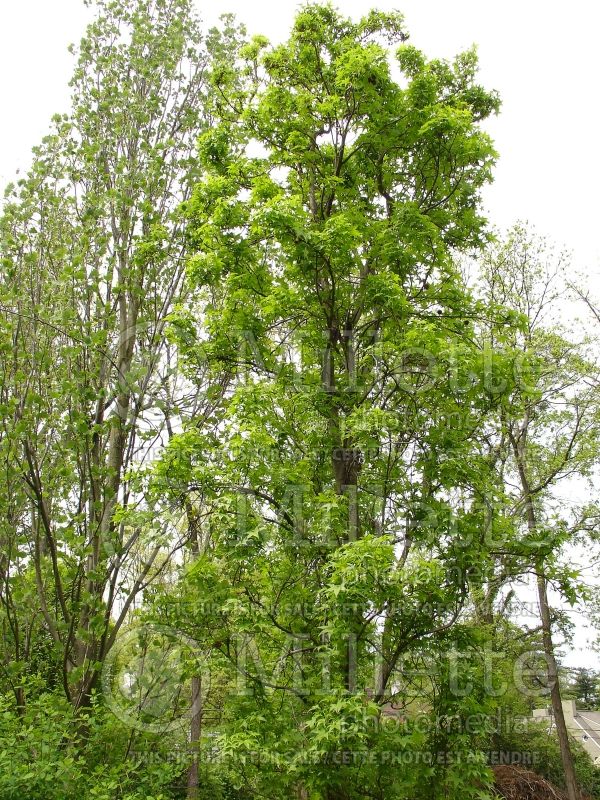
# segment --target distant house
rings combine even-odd
[[[562,702],[566,725],[570,734],[581,743],[592,758],[595,764],[600,766],[600,711],[577,710],[575,700],[567,700]],[[553,715],[550,708],[533,710],[533,719],[549,723],[549,728],[553,727]]]

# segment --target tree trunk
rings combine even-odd
[[[569,800],[580,800],[580,793],[576,778],[573,759],[563,709],[552,635],[550,610],[547,593],[547,584],[543,569],[543,559],[539,558],[536,563],[537,586],[542,628],[542,635],[545,658],[547,666],[547,677],[550,688],[552,708],[558,736],[567,793]],[[518,441],[512,433],[510,437],[519,475],[525,507],[525,514],[528,531],[532,534],[536,534],[537,526],[536,512],[533,502],[533,494],[526,469],[524,449],[529,418],[526,423]]]
[[[201,676],[193,676],[191,682],[191,706],[192,714],[190,722],[190,748],[192,755],[192,761],[188,770],[187,791],[187,800],[196,800],[199,792],[199,753],[202,725]],[[199,518],[190,499],[186,498],[185,505],[189,537],[190,548],[194,559],[198,558],[200,551],[200,540],[201,534]]]
[[[345,539],[346,543],[357,541],[360,537],[360,519],[359,515],[358,478],[362,465],[363,454],[348,437],[342,434],[339,408],[335,399],[337,395],[337,379],[334,356],[336,345],[339,340],[343,343],[344,361],[342,368],[349,385],[354,381],[355,359],[353,332],[348,322],[340,340],[337,325],[329,329],[329,339],[322,367],[323,387],[335,401],[328,413],[328,426],[332,441],[331,464],[336,493],[345,496],[348,502],[348,525]],[[342,667],[346,690],[353,693],[357,690],[357,639],[355,631],[363,621],[360,613],[350,614],[347,641],[343,644]]]
[[[192,762],[188,770],[187,791],[187,796],[188,800],[196,800],[198,796],[199,784],[199,749],[201,736],[202,720],[201,691],[201,678],[198,676],[193,676],[191,683],[191,692],[192,714],[190,726],[190,748],[192,752]]]
[[[537,576],[537,586],[542,626],[542,636],[548,679],[551,690],[551,702],[559,743],[565,779],[565,783],[569,800],[580,800],[580,794],[575,773],[573,759],[563,709],[558,674],[558,670],[552,638],[550,609],[548,602],[546,578],[539,570]]]

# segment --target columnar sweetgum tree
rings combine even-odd
[[[190,612],[176,623],[205,641],[215,662],[237,685],[225,701],[220,752],[246,759],[231,779],[269,796],[378,797],[481,797],[487,779],[475,734],[438,725],[432,721],[481,710],[486,703],[474,654],[478,642],[460,616],[485,554],[483,500],[494,481],[478,434],[499,393],[485,382],[485,357],[473,341],[473,321],[485,312],[467,292],[454,265],[455,252],[480,247],[485,240],[484,220],[478,210],[480,188],[490,180],[495,150],[480,124],[498,109],[498,98],[478,85],[475,52],[462,53],[452,63],[429,59],[409,44],[400,15],[374,12],[354,23],[327,6],[308,5],[299,12],[288,42],[272,48],[260,37],[240,46],[235,64],[224,60],[212,69],[215,126],[199,139],[204,175],[186,206],[192,250],[188,274],[200,300],[193,314],[173,314],[171,328],[190,371],[200,362],[208,364],[215,379],[235,375],[210,424],[189,425],[168,447],[157,485],[206,508],[204,546],[181,589]],[[443,655],[458,647],[465,652],[461,665],[476,688],[469,697],[451,690],[457,676]],[[426,727],[414,724],[407,671],[415,666]],[[392,698],[399,709],[393,728],[383,725],[385,704]],[[412,757],[390,767],[385,758],[392,750]],[[248,751],[260,752],[260,770],[253,767]],[[369,748],[368,766],[355,758]]]

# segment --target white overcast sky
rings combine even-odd
[[[592,0],[572,0],[568,3],[542,0],[346,0],[337,3],[347,15],[360,16],[372,7],[403,12],[412,43],[431,56],[449,57],[475,43],[479,48],[482,84],[499,91],[503,102],[501,114],[488,125],[500,154],[494,181],[484,195],[490,221],[503,229],[519,219],[528,220],[542,233],[573,252],[574,267],[600,288],[600,202],[600,5]],[[27,169],[31,149],[47,131],[51,114],[68,110],[68,81],[73,67],[67,44],[78,41],[90,13],[80,0],[0,0],[0,188],[14,176],[16,168]],[[294,0],[253,0],[213,0],[208,5],[196,0],[199,12],[207,24],[214,24],[221,13],[233,11],[252,33],[265,33],[273,42],[284,39],[299,3]],[[585,665],[585,633],[578,620],[577,650],[567,662]]]
[[[600,5],[591,0],[573,0],[569,3],[539,0],[378,0],[346,0],[339,4],[348,15],[361,15],[373,6],[403,11],[412,42],[431,56],[449,57],[476,42],[479,47],[482,83],[499,91],[503,100],[502,114],[488,125],[500,153],[495,182],[485,194],[490,220],[502,228],[519,219],[527,219],[540,231],[573,251],[575,264],[594,280],[600,275],[599,204],[597,194],[600,189],[600,44]],[[79,39],[89,13],[81,0],[0,0],[0,106],[3,124],[0,128],[0,184],[4,185],[18,167],[27,167],[30,149],[46,131],[50,114],[68,109],[67,83],[73,64],[66,45]],[[212,25],[220,13],[233,10],[252,32],[264,32],[273,42],[285,37],[298,4],[295,0],[253,0],[213,0],[208,5],[197,0],[199,12]]]

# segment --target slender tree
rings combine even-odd
[[[558,488],[567,478],[589,476],[598,458],[596,445],[598,417],[597,369],[589,354],[585,338],[569,335],[558,317],[559,303],[565,301],[564,256],[555,256],[545,242],[531,234],[522,226],[518,226],[485,262],[484,275],[487,297],[491,303],[500,303],[521,316],[522,324],[510,326],[494,333],[496,347],[507,347],[514,360],[514,385],[501,406],[496,441],[497,460],[506,489],[506,501],[496,508],[497,516],[513,518],[517,524],[515,533],[499,542],[498,551],[506,566],[508,555],[512,567],[503,573],[506,580],[528,571],[535,576],[548,687],[559,741],[569,800],[576,800],[579,796],[571,749],[564,717],[554,639],[554,615],[549,598],[549,585],[553,586],[573,605],[581,595],[577,572],[560,556],[597,522],[597,512],[593,504],[576,504],[566,509],[557,495]]]
[[[98,0],[97,15],[77,49],[77,65],[72,81],[72,112],[55,118],[53,131],[36,150],[30,174],[10,190],[1,221],[3,348],[13,353],[4,363],[3,435],[4,502],[11,505],[3,598],[18,660],[23,645],[10,606],[10,579],[33,573],[40,622],[53,641],[64,690],[77,708],[88,703],[101,663],[138,596],[180,543],[167,518],[160,522],[135,474],[179,420],[189,399],[177,380],[175,353],[165,336],[166,319],[182,297],[186,244],[183,223],[177,209],[198,177],[195,140],[208,121],[205,111],[207,53],[189,0],[128,0],[120,4]]]

